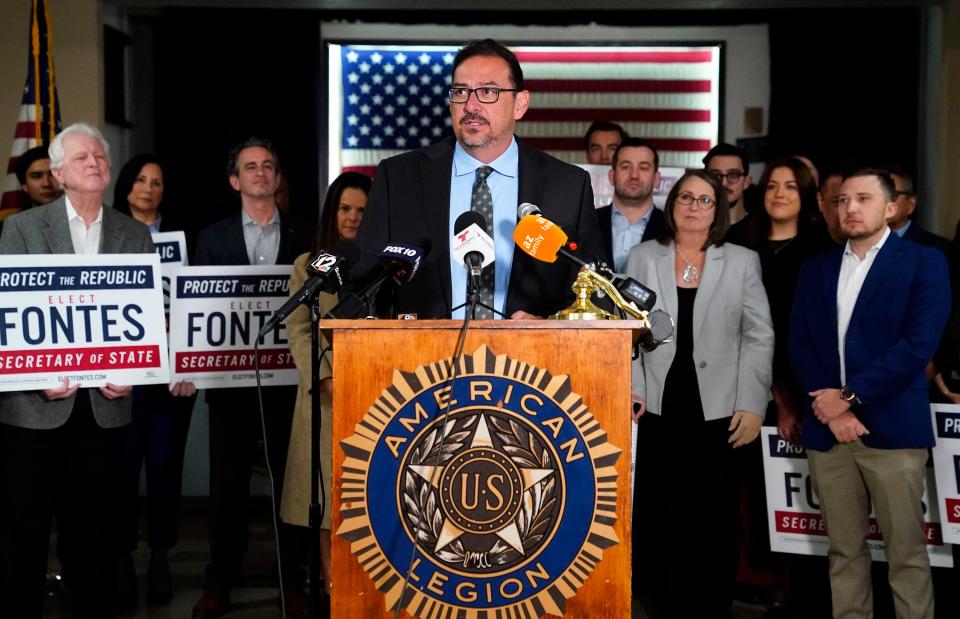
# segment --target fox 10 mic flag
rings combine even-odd
[[[515,131],[527,143],[571,163],[584,163],[583,135],[594,120],[619,122],[630,135],[647,139],[659,150],[660,166],[701,167],[701,159],[719,138],[721,46],[717,45],[683,46],[662,45],[653,47],[511,46],[522,66],[526,88],[532,92],[532,104]],[[329,115],[328,174],[331,179],[343,171],[357,171],[372,175],[381,159],[429,145],[452,134],[448,95],[457,46],[401,45],[329,45],[328,86]]]
[[[50,15],[46,0],[32,0],[28,55],[27,75],[22,95],[19,117],[16,125],[0,203],[0,221],[27,206],[26,194],[22,192],[15,174],[16,164],[20,156],[32,147],[48,144],[61,129],[60,108],[54,79],[53,42]]]

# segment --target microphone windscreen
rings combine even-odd
[[[520,220],[515,228],[513,237],[515,242],[525,253],[538,260],[551,263],[556,261],[558,251],[567,241],[567,234],[552,222],[540,216],[534,215],[528,215]]]
[[[673,336],[675,326],[672,317],[662,310],[656,310],[649,313],[647,317],[650,327],[651,335],[654,341],[658,343],[662,342]]]
[[[466,211],[457,217],[454,228],[454,234],[458,234],[471,225],[476,224],[483,230],[487,230],[485,218],[479,213],[474,211]]]

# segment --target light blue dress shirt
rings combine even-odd
[[[161,219],[163,218],[158,213],[153,223],[147,225],[149,231],[153,234],[160,233]]]
[[[903,238],[906,232],[909,228],[912,223],[912,220],[908,219],[903,226],[898,229],[892,231],[901,238]]]
[[[511,137],[511,143],[501,157],[486,165],[470,155],[457,142],[454,152],[451,176],[449,238],[453,238],[455,222],[460,215],[470,210],[472,190],[478,168],[488,165],[495,171],[487,178],[493,201],[493,222],[495,253],[496,257],[494,289],[494,308],[503,313],[508,288],[514,249],[513,233],[516,226],[519,188],[518,177],[519,156],[515,139]],[[458,263],[451,252],[451,283],[452,303],[454,307],[466,301],[467,270]],[[462,318],[465,312],[461,309],[453,313],[453,318]]]
[[[632,247],[640,243],[652,214],[654,205],[636,222],[631,225],[627,218],[615,205],[611,204],[612,250],[615,270],[619,273],[625,273],[628,259]]]

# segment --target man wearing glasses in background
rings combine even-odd
[[[566,307],[574,299],[570,287],[578,269],[562,261],[551,264],[536,261],[515,247],[513,240],[518,205],[527,201],[541,207],[543,214],[579,243],[578,254],[589,261],[603,252],[588,173],[528,146],[514,136],[514,127],[530,106],[530,92],[524,88],[522,70],[515,55],[495,40],[469,42],[455,57],[449,98],[453,136],[431,146],[383,160],[378,167],[357,240],[364,253],[378,254],[389,242],[414,243],[424,237],[432,242],[432,251],[424,260],[416,277],[399,290],[393,303],[396,312],[414,313],[422,318],[450,316],[450,309],[464,302],[468,272],[450,255],[451,239],[458,216],[472,210],[482,215],[495,246],[496,264],[485,270],[480,299],[508,317],[546,316]],[[478,309],[476,318],[493,318],[492,313]]]
[[[745,206],[744,192],[751,185],[752,180],[748,173],[749,169],[748,156],[744,150],[728,143],[719,143],[710,150],[703,159],[705,169],[721,183],[727,197],[730,215],[730,227],[727,234],[727,240],[735,242],[742,236],[742,232],[746,225],[748,212]]]
[[[886,221],[892,231],[902,238],[942,251],[946,256],[950,257],[950,240],[922,228],[918,222],[912,220],[918,201],[912,176],[902,167],[894,164],[881,166],[891,177],[895,185],[896,204],[897,208],[895,214]]]

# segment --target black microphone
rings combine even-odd
[[[321,252],[305,267],[310,276],[300,289],[287,300],[270,318],[259,331],[258,339],[272,330],[302,304],[310,302],[318,296],[320,292],[338,292],[343,283],[343,278],[340,272],[340,267],[347,259],[327,252]]]
[[[328,318],[353,319],[362,316],[366,313],[383,284],[391,280],[395,286],[400,286],[414,277],[423,259],[429,254],[432,244],[428,238],[420,238],[416,245],[404,243],[390,243],[375,257],[367,256],[359,260],[353,269],[347,275],[351,290],[341,297],[341,301],[324,316]]]
[[[468,211],[461,214],[455,222],[452,244],[452,255],[468,270],[470,277],[470,290],[479,290],[481,273],[483,269],[495,262],[495,250],[492,238],[486,233],[486,221],[482,215],[473,211]]]

